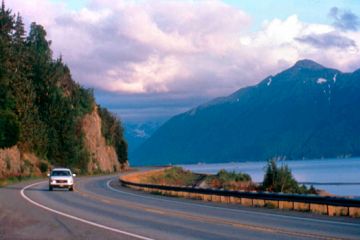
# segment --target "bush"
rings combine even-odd
[[[216,176],[218,177],[221,182],[235,181],[238,182],[246,181],[250,181],[252,180],[250,175],[245,173],[236,173],[235,171],[229,172],[223,169],[219,171]]]
[[[255,189],[256,188],[254,184],[252,182],[251,176],[245,173],[236,173],[235,171],[229,172],[223,169],[216,174],[217,175],[209,176],[207,178],[207,183],[213,188],[222,188],[228,190],[241,190],[250,191]]]
[[[48,164],[45,162],[41,162],[39,166],[39,168],[42,174],[43,173],[44,173],[48,171]]]

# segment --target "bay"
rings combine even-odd
[[[278,165],[287,164],[291,170],[296,180],[301,183],[308,185],[312,184],[315,187],[340,196],[349,196],[360,197],[360,158],[348,158],[346,159],[326,159],[304,160],[294,160],[278,161]],[[200,173],[215,174],[222,169],[229,171],[241,172],[250,174],[254,182],[262,182],[267,163],[265,160],[260,162],[236,162],[212,164],[205,164],[179,165],[183,168],[195,172]]]

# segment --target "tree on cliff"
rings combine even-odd
[[[14,17],[10,10],[6,9],[3,1],[0,11],[0,148],[13,146],[18,141],[19,137],[19,124],[17,120],[17,116],[14,114],[15,102],[14,98],[11,93],[9,86],[11,86],[10,78],[11,74],[11,67],[12,65],[10,55],[11,57],[11,49],[12,35],[14,24]]]

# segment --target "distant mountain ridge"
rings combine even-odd
[[[160,127],[161,123],[153,121],[154,122],[136,123],[124,123],[124,129],[125,137],[127,141],[128,145],[128,151],[131,158],[131,153],[144,142]]]
[[[350,73],[343,73],[338,70],[325,67],[311,60],[301,60],[288,69],[274,76],[269,76],[256,85],[243,88],[226,97],[216,99],[182,114],[173,117],[162,126],[143,144],[135,152],[133,156],[133,163],[141,165],[210,162],[223,162],[249,160],[265,160],[275,157],[290,159],[339,157],[344,156],[360,156],[360,70]]]

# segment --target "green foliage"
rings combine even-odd
[[[293,193],[297,193],[301,194],[306,193],[312,193],[317,192],[313,189],[309,190],[303,185],[299,185],[298,183],[294,178],[290,170],[287,165],[283,165],[278,167],[275,160],[269,160],[264,177],[263,184],[263,189],[269,191],[274,192]]]
[[[69,68],[63,63],[61,57],[56,60],[52,59],[51,42],[46,39],[47,32],[42,26],[35,23],[31,24],[28,36],[26,36],[22,19],[20,15],[16,16],[2,4],[0,11],[0,148],[9,147],[17,144],[20,149],[33,152],[57,166],[66,166],[76,168],[85,174],[90,156],[84,144],[81,120],[85,114],[89,113],[94,109],[95,103],[92,90],[85,89],[73,81]],[[123,130],[119,120],[105,109],[101,109],[105,119],[103,128],[108,143],[114,146],[121,162],[127,160],[127,145],[123,138]],[[45,165],[40,165],[41,170],[45,170]]]
[[[216,175],[221,182],[225,182],[234,181],[238,182],[247,181],[251,181],[251,177],[249,174],[243,173],[236,173],[235,171],[229,172],[223,169],[222,169]]]
[[[106,109],[99,106],[98,107],[98,112],[100,116],[102,121],[101,126],[102,133],[105,138],[108,145],[114,146],[115,149],[120,163],[123,163],[127,161],[128,151],[127,144],[125,140],[124,139],[124,131],[121,124],[120,120],[113,114]]]
[[[48,164],[45,162],[41,162],[39,166],[39,168],[42,174],[43,173],[44,173],[48,171]]]
[[[19,128],[19,122],[18,122],[16,117],[13,113],[9,112],[0,112],[0,148],[5,148],[10,147],[16,144],[19,138],[20,129]]]

